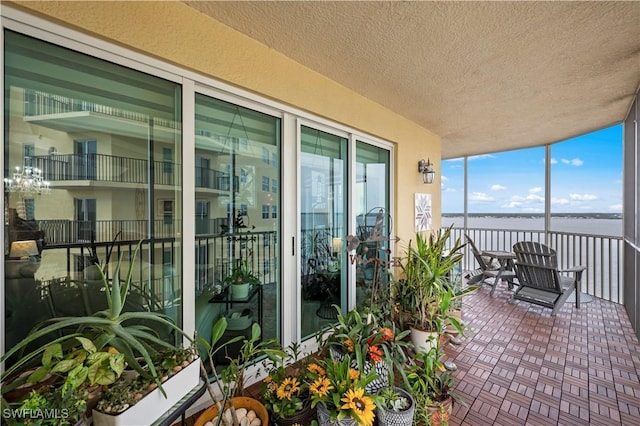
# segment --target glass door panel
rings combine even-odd
[[[359,141],[356,144],[356,185],[354,189],[355,201],[354,209],[356,216],[356,235],[362,242],[356,250],[356,254],[364,261],[356,263],[356,304],[360,307],[369,304],[373,291],[387,285],[387,274],[389,255],[389,249],[392,227],[389,211],[389,170],[390,154],[388,150]],[[372,235],[383,236],[373,240]]]
[[[122,272],[133,264],[132,285],[124,310],[165,313],[181,326],[182,302],[181,182],[181,151],[181,86],[169,81],[11,31],[4,30],[4,83],[5,105],[4,117],[5,223],[5,270],[20,271],[26,260],[11,258],[10,246],[23,241],[36,241],[38,253],[26,276],[5,274],[5,313],[2,324],[5,347],[15,346],[39,321],[71,314],[89,315],[107,308],[103,282],[96,278],[95,264],[100,265],[109,280],[113,279],[119,257],[123,258]],[[156,330],[160,339],[174,342],[177,336],[162,328]],[[157,175],[171,168],[176,179],[159,180]],[[135,243],[143,239],[141,248],[133,258]],[[174,153],[174,157],[162,156],[163,152]],[[34,178],[24,180],[25,173]]]
[[[346,234],[346,175],[347,139],[309,127],[301,126],[300,181],[301,266],[302,300],[302,314],[301,334],[303,338],[310,336],[328,324],[335,321],[337,312],[333,305],[338,305],[344,312],[347,307],[347,279],[346,256],[341,247]]]
[[[247,324],[243,326],[231,325],[223,339],[239,336],[250,337],[252,322],[261,325],[263,338],[280,338],[280,266],[278,262],[280,225],[278,215],[280,196],[278,192],[280,145],[280,119],[266,114],[196,93],[195,117],[196,239],[196,328],[199,336],[210,339],[212,326],[219,317],[235,315],[232,322]],[[230,276],[238,265],[245,265],[259,280],[259,284],[251,289],[247,300],[228,303],[231,291]],[[217,363],[228,362],[220,350],[221,356]],[[275,182],[265,187],[262,182]],[[265,215],[265,211],[275,213]]]

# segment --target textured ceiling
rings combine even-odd
[[[427,128],[441,136],[443,159],[539,145],[561,140],[621,122],[625,117],[640,82],[640,2],[347,2],[308,1],[288,2],[246,2],[184,1],[190,6],[243,33],[273,49]]]

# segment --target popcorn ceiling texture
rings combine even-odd
[[[322,74],[432,131],[442,137],[442,158],[449,158],[550,143],[618,123],[624,119],[640,81],[640,2],[230,2],[184,1],[190,6],[241,32],[309,68]]]

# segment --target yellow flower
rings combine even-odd
[[[325,370],[319,365],[315,363],[312,363],[307,367],[310,372],[318,374],[320,376],[325,376],[326,374]]]
[[[327,394],[329,390],[333,389],[333,387],[329,381],[327,377],[322,377],[318,379],[312,384],[311,384],[309,388],[310,392],[314,393],[323,398]]]
[[[300,390],[300,384],[296,378],[292,378],[286,377],[282,384],[278,387],[277,392],[277,397],[280,399],[285,399],[285,398],[290,400],[294,393]]]
[[[355,388],[357,389],[347,391],[341,401],[345,404],[341,405],[341,409],[352,410],[353,414],[357,417],[358,423],[367,426],[372,426],[375,414],[374,413],[375,405],[373,401],[370,397],[364,396],[364,389],[360,388]]]
[[[358,379],[360,373],[358,372],[360,371],[350,368],[349,371],[349,376],[352,381]]]
[[[272,378],[271,375],[267,375],[264,379],[263,381],[266,383],[268,383],[272,382]]]

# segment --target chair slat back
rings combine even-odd
[[[468,243],[474,257],[478,263],[481,270],[485,271],[485,270],[489,269],[489,267],[486,263],[482,257],[480,252],[477,248],[472,238],[470,238],[466,233],[465,236],[467,243]]]
[[[516,272],[519,282],[525,286],[558,293],[562,292],[558,270],[557,256],[556,251],[541,243],[525,241],[516,243],[512,248],[516,256]]]

